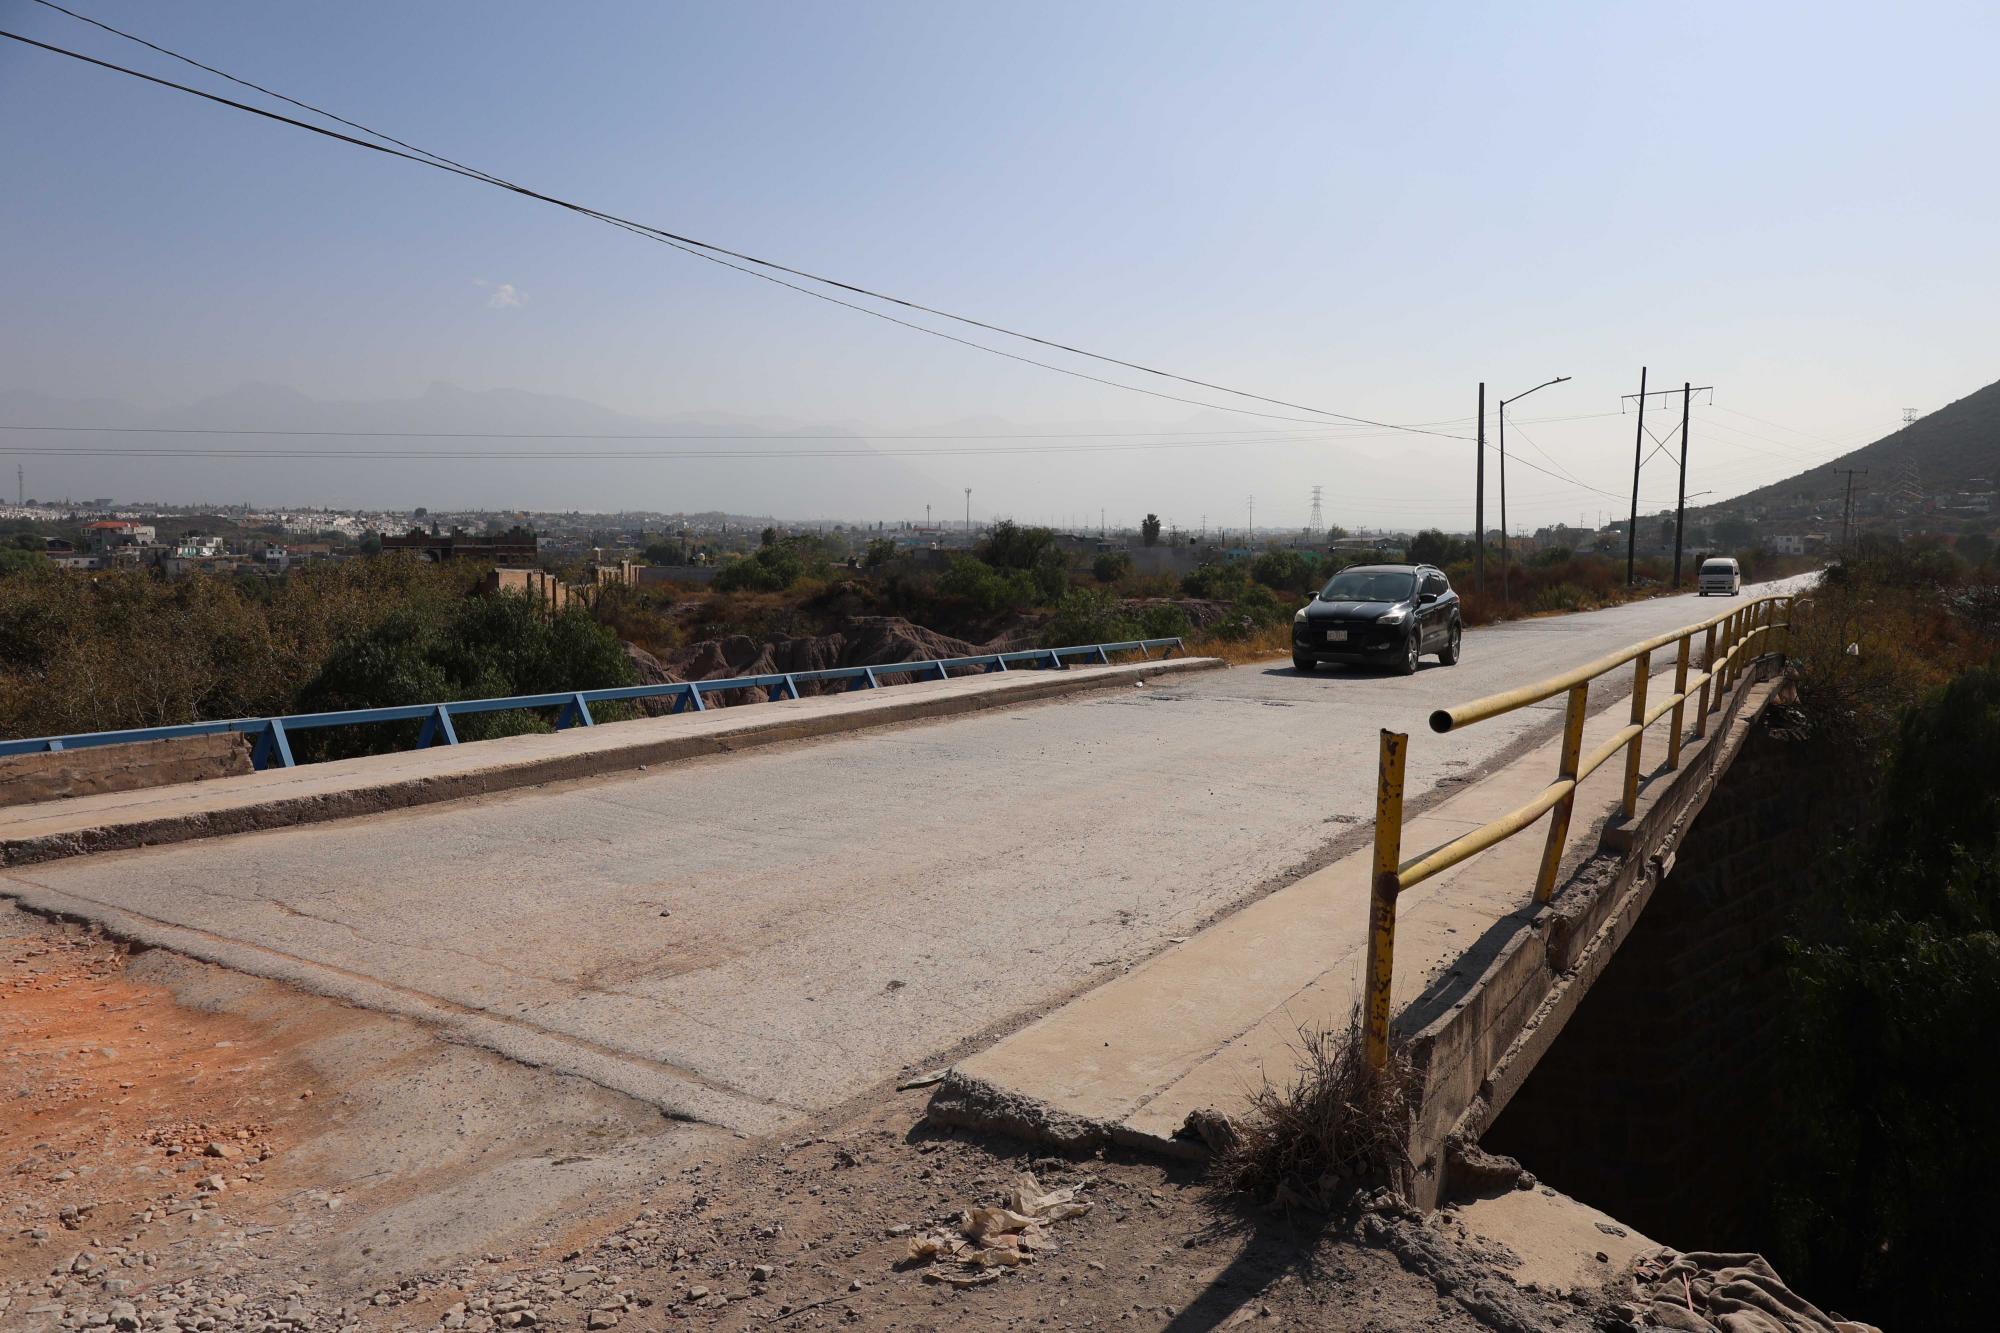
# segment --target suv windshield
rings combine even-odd
[[[1410,598],[1415,592],[1415,574],[1405,571],[1375,570],[1348,570],[1335,575],[1319,594],[1323,600],[1338,601],[1397,602]]]

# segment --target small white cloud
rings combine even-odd
[[[492,283],[483,278],[475,278],[474,285],[483,289],[490,289],[491,293],[486,303],[487,307],[495,309],[517,308],[525,304],[525,296],[511,283]]]

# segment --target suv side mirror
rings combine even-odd
[[[1430,592],[1424,592],[1419,595],[1418,602],[1419,605],[1427,605],[1432,604],[1438,601],[1438,595]]]

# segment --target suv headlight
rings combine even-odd
[[[1403,623],[1409,614],[1408,609],[1400,607],[1383,614],[1377,618],[1376,624],[1394,625]]]
[[[1294,620],[1294,624],[1304,622],[1307,618],[1307,611],[1304,607],[1295,612]]]

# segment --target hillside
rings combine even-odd
[[[1786,512],[1839,504],[1846,482],[1845,469],[1867,469],[1869,477],[1857,480],[1856,497],[1868,496],[1870,509],[1892,497],[1908,466],[1914,466],[1917,483],[1927,502],[1954,492],[1993,489],[1992,483],[2000,478],[2000,382],[1995,382],[1879,440],[1805,472],[1728,501],[1716,510]],[[1984,479],[1984,485],[1973,485],[1974,479]]]

